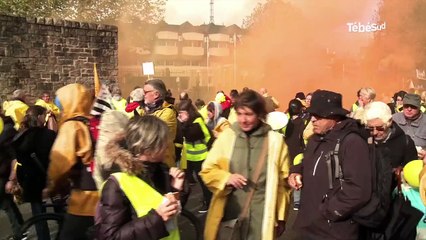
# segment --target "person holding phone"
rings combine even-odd
[[[96,219],[96,231],[97,239],[145,239],[149,240],[160,239],[179,239],[179,231],[177,227],[176,216],[180,210],[179,197],[184,197],[184,172],[175,167],[169,168],[164,162],[167,149],[168,133],[168,126],[160,119],[150,114],[131,120],[126,129],[106,146],[106,154],[116,161],[113,162],[121,171],[111,174],[103,186]]]

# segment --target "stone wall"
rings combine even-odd
[[[45,91],[49,91],[53,95],[58,88],[70,83],[80,83],[93,88],[94,64],[96,62],[98,74],[101,80],[106,83],[117,82],[118,68],[118,28],[113,26],[48,18],[25,18],[0,15],[0,94],[1,100],[6,100],[15,89],[24,89],[33,100]]]

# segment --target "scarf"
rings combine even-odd
[[[164,102],[164,100],[163,99],[159,99],[157,100],[153,103],[146,103],[145,106],[145,110],[147,114],[151,114],[156,111],[162,108],[162,106]]]

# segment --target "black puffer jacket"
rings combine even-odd
[[[96,234],[98,240],[111,239],[139,239],[154,240],[163,238],[169,235],[164,222],[159,214],[153,209],[145,216],[138,218],[135,210],[127,197],[113,176],[111,176],[104,184],[96,217]],[[134,161],[130,152],[124,149],[116,142],[112,141],[106,147],[108,156],[114,159],[114,164],[119,166],[121,171],[134,174],[162,194],[177,191],[170,186],[171,178],[169,174],[169,167],[163,163],[153,163],[143,164],[139,161]],[[186,200],[188,196],[188,192],[180,192],[182,202]]]
[[[344,139],[340,146],[340,154],[344,179],[341,186],[337,178],[333,183],[333,191],[329,190],[328,172],[325,155],[334,149],[336,144],[337,139],[345,135],[345,132],[358,132],[358,124],[352,119],[345,119],[339,123],[329,132],[326,135],[322,136],[316,134],[311,137],[307,145],[302,164],[291,167],[291,172],[302,173],[303,186],[301,192],[301,200],[299,212],[294,226],[303,233],[312,236],[316,236],[312,239],[336,239],[353,240],[358,239],[358,225],[350,220],[351,215],[370,199],[371,193],[371,169],[369,161],[369,153],[367,142],[356,133],[349,133]]]

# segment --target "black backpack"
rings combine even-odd
[[[370,200],[360,209],[352,215],[352,220],[363,226],[370,228],[378,228],[383,224],[391,206],[392,198],[392,192],[393,170],[390,162],[387,157],[385,152],[376,151],[376,147],[371,136],[367,141],[369,150],[369,155],[372,171],[372,194]],[[328,169],[329,189],[333,189],[333,181],[337,179],[340,183],[343,180],[344,176],[341,166],[345,161],[339,159],[339,154],[340,146],[344,139],[350,132],[348,132],[339,138],[333,151],[326,154],[326,160]]]

